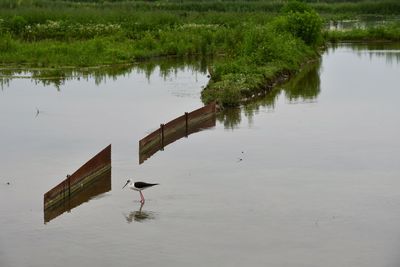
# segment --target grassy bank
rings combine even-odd
[[[35,67],[46,67],[51,66],[56,67],[60,65],[67,66],[76,66],[80,67],[109,64],[132,63],[151,58],[156,57],[172,56],[182,58],[197,57],[229,52],[231,30],[223,28],[215,29],[202,28],[196,27],[197,28],[176,29],[172,29],[154,32],[145,32],[133,39],[123,35],[118,34],[110,36],[95,36],[89,39],[72,39],[67,41],[42,38],[32,41],[27,41],[15,38],[8,34],[6,34],[0,37],[0,48],[2,52],[0,55],[0,61],[4,64],[24,64],[28,63]]]
[[[363,28],[356,28],[348,30],[336,30],[326,31],[324,34],[326,40],[332,42],[355,41],[359,42],[380,41],[400,41],[400,23],[389,23],[389,24],[374,26],[370,26]]]
[[[103,11],[97,3],[82,3],[59,2],[58,5],[66,5],[67,9],[55,9],[55,12],[37,12],[43,9],[53,9],[52,5],[40,7],[39,1],[32,1],[37,4],[32,8],[16,8],[14,14],[1,11],[0,26],[0,61],[3,65],[12,64],[29,64],[34,67],[87,66],[136,62],[152,58],[170,56],[184,59],[216,56],[223,56],[224,60],[210,67],[211,81],[202,96],[205,103],[216,100],[226,106],[234,106],[266,89],[272,82],[282,75],[294,72],[305,62],[317,56],[316,49],[320,41],[322,22],[318,15],[310,8],[304,4],[294,2],[282,9],[280,14],[245,13],[203,12],[186,13],[159,11],[136,11],[132,13],[119,10],[120,5],[133,5],[134,3],[115,3],[115,9]],[[86,7],[72,12],[79,5]],[[88,8],[93,4],[96,8]],[[204,1],[210,4],[214,2]]]
[[[191,59],[217,56],[224,59],[219,60],[209,67],[211,79],[207,87],[202,93],[202,98],[205,103],[216,100],[226,106],[234,106],[267,90],[279,80],[297,72],[302,65],[318,57],[318,47],[323,43],[322,30],[322,20],[312,7],[326,14],[341,12],[367,14],[374,14],[374,8],[379,6],[380,14],[388,14],[379,3],[368,1],[358,1],[351,3],[331,3],[327,0],[308,5],[299,2],[275,0],[267,1],[258,0],[250,1],[174,1],[76,1],[24,0],[17,1],[0,0],[0,64],[5,65],[28,65],[34,67],[48,67],[56,69],[62,66],[75,66],[82,67],[109,64],[133,63],[159,57],[171,57],[185,59]],[[325,38],[332,41],[345,39],[343,32],[330,32],[325,34]],[[392,14],[400,13],[397,1],[384,1]],[[383,36],[396,36],[396,30],[391,30]],[[352,37],[361,38],[354,31]]]

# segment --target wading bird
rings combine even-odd
[[[129,188],[136,191],[139,191],[141,198],[140,202],[143,204],[145,201],[144,197],[141,191],[147,188],[154,186],[154,185],[158,185],[157,183],[153,183],[139,182],[135,182],[134,184],[132,180],[128,179],[126,183],[123,187],[122,189],[126,187],[129,183]]]

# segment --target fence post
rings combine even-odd
[[[161,136],[161,150],[164,150],[164,124],[160,124]]]
[[[66,182],[64,179],[62,192],[63,198],[64,200],[66,196],[65,197],[66,191]]]
[[[71,194],[71,188],[70,179],[70,175],[67,175],[68,183],[68,194],[69,198]]]
[[[185,126],[186,126],[185,129],[186,127],[185,132],[185,137],[188,137],[188,126],[189,128],[188,123],[188,117],[189,113],[187,112],[185,112],[185,123],[186,121]]]

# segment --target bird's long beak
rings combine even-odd
[[[123,189],[127,186],[126,185],[128,185],[129,181],[127,181],[126,184],[124,185],[122,189]]]

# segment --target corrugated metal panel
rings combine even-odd
[[[198,132],[204,129],[215,126],[216,122],[216,103],[212,103],[208,105],[191,112],[183,115],[165,124],[161,124],[161,127],[139,141],[139,163],[141,164],[158,151],[163,149],[167,145],[172,143],[181,138],[189,135],[192,133]]]
[[[45,210],[50,207],[59,203],[72,195],[81,188],[103,174],[111,169],[111,145],[109,145],[95,156],[83,165],[76,171],[72,175],[68,177],[46,193],[44,195],[44,208]]]

